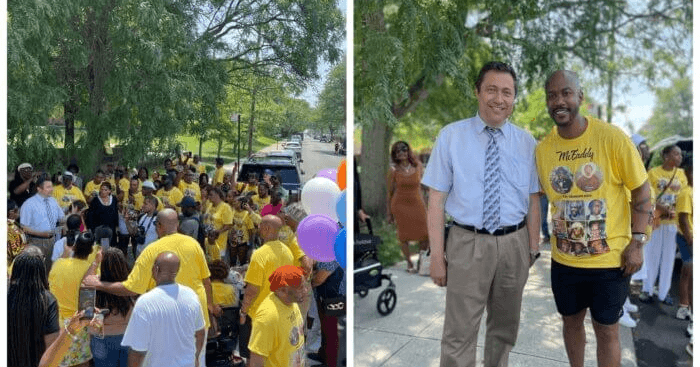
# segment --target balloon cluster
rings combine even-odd
[[[337,168],[329,169],[324,169],[318,172],[315,177],[307,182],[302,189],[301,202],[304,209],[309,215],[299,222],[297,229],[297,237],[299,245],[307,255],[317,261],[328,262],[335,260],[344,268],[346,267],[346,190],[346,162],[344,159]]]

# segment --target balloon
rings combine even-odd
[[[338,173],[336,169],[332,168],[329,168],[325,169],[319,170],[315,177],[323,177],[328,179],[334,182],[335,183],[337,179],[337,175]]]
[[[336,236],[334,248],[335,259],[339,263],[342,268],[346,268],[346,241],[347,237],[346,232],[346,228],[342,228]]]
[[[315,177],[307,182],[302,188],[301,197],[301,202],[304,209],[308,214],[322,214],[336,221],[338,220],[336,213],[336,207],[337,199],[340,194],[340,191],[337,185],[329,179],[324,177]]]
[[[338,197],[336,204],[336,214],[339,222],[344,226],[346,226],[346,211],[347,203],[346,192],[344,189]]]
[[[345,190],[346,189],[346,185],[347,171],[346,173],[347,161],[343,159],[337,169],[337,175],[336,182],[341,190]]]
[[[327,262],[335,260],[334,245],[339,228],[335,220],[329,218],[323,215],[314,214],[306,217],[297,225],[297,238],[299,245],[306,255],[317,261]]]

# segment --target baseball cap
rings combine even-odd
[[[269,278],[270,284],[270,290],[273,292],[282,287],[285,286],[297,287],[301,285],[304,277],[305,273],[304,269],[300,267],[289,265],[286,265],[279,267],[271,274]]]
[[[26,162],[21,164],[18,167],[19,170],[27,168],[31,169],[33,168],[31,164]]]
[[[265,169],[264,171],[264,175],[265,174],[272,176],[273,175],[273,171],[270,169]]]
[[[632,133],[631,138],[635,146],[636,147],[637,147],[642,143],[646,141],[646,139],[642,136],[638,134],[633,134]]]
[[[153,190],[155,190],[156,189],[154,183],[152,181],[148,180],[143,182],[142,187],[149,188]]]
[[[183,208],[188,207],[196,207],[196,202],[194,198],[190,196],[185,196],[180,203],[176,204],[179,206]]]
[[[63,174],[63,178],[66,179],[64,178],[69,178],[73,179],[74,177],[74,175],[69,171],[65,171]]]

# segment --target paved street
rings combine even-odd
[[[383,282],[383,287],[371,290],[365,299],[354,294],[354,367],[400,366],[439,366],[440,342],[444,319],[445,288],[436,287],[429,278],[405,273],[405,262],[400,262],[386,271],[394,276],[398,301],[393,313],[384,317],[380,316],[376,308],[377,297],[387,284]],[[542,252],[542,256],[530,270],[529,278],[525,289],[518,340],[510,355],[509,366],[556,367],[569,367],[562,337],[561,321],[556,309],[550,287],[550,251],[547,245]],[[637,366],[631,330],[627,328],[621,328],[622,366]],[[585,366],[597,366],[595,355],[595,339],[589,315],[586,324],[587,338]],[[485,315],[482,320],[477,347],[477,364],[483,360]]]
[[[306,172],[303,176],[302,182],[305,182],[311,179],[320,170],[330,168],[336,169],[345,155],[335,155],[334,143],[323,143],[306,136],[302,146],[302,169]]]

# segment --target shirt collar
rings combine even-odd
[[[478,113],[477,113],[476,117],[477,121],[477,123],[473,125],[476,130],[476,134],[486,133],[486,132],[485,128],[490,125],[488,125],[483,121]],[[496,130],[501,132],[504,136],[510,127],[509,119],[506,119],[500,128],[495,128]]]

